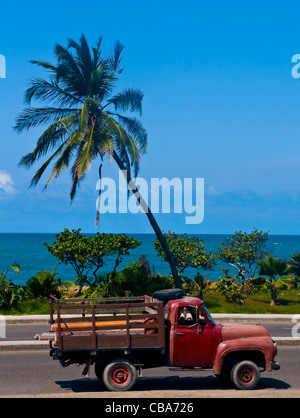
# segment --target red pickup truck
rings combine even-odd
[[[184,297],[179,289],[156,291],[153,297],[145,296],[141,298],[73,299],[59,300],[51,298],[50,320],[51,326],[50,334],[39,336],[40,340],[47,337],[50,341],[50,355],[64,366],[75,363],[85,365],[85,373],[94,364],[96,376],[103,381],[107,388],[112,391],[125,391],[133,388],[143,368],[167,366],[171,367],[209,369],[220,379],[232,383],[238,389],[253,389],[257,386],[261,371],[279,370],[280,366],[274,359],[277,353],[277,349],[267,330],[259,325],[222,324],[215,322],[209,313],[202,300],[192,297]]]

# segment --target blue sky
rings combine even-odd
[[[205,178],[205,220],[200,225],[185,225],[184,214],[158,214],[157,219],[162,229],[190,233],[232,233],[237,230],[249,231],[254,227],[275,234],[300,234],[300,80],[292,77],[292,55],[300,53],[299,2],[187,1],[134,1],[95,2],[88,6],[76,0],[63,2],[55,1],[11,1],[1,5],[0,52],[6,59],[6,78],[0,81],[0,232],[57,232],[65,228],[81,228],[86,232],[95,232],[97,166],[92,167],[72,205],[69,200],[70,176],[67,172],[42,192],[42,184],[35,189],[27,190],[35,169],[28,171],[17,166],[20,158],[34,147],[39,130],[17,135],[12,129],[16,117],[23,107],[23,95],[29,79],[44,75],[39,69],[29,63],[33,58],[53,62],[53,48],[56,43],[65,45],[69,37],[78,40],[83,32],[91,44],[95,43],[99,36],[103,35],[103,49],[109,52],[117,38],[125,45],[124,64],[126,68],[117,90],[127,87],[138,87],[144,92],[142,121],[149,134],[148,151],[141,163],[140,176],[149,181],[153,177]],[[99,232],[152,232],[145,215],[106,214],[101,217]],[[103,168],[105,176],[116,178],[117,168],[107,162]]]

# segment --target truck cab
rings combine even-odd
[[[165,321],[168,337],[168,362],[170,366],[194,368],[198,367],[208,369],[212,369],[217,377],[224,381],[232,381],[237,389],[254,389],[258,383],[261,371],[279,370],[280,366],[274,359],[277,353],[276,345],[265,328],[260,325],[222,324],[214,321],[202,300],[196,298],[184,297],[180,299],[168,301],[165,306]]]
[[[191,367],[201,367],[208,368],[213,366],[216,349],[221,339],[221,326],[215,323],[202,301],[196,298],[183,298],[178,300],[169,301],[165,307],[165,316],[167,329],[169,329],[169,339],[168,362],[170,366]]]

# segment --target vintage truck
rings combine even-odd
[[[50,303],[50,320],[51,328],[49,333],[38,335],[39,339],[50,339],[50,355],[64,367],[73,364],[85,365],[84,374],[88,372],[91,365],[95,365],[95,373],[110,391],[125,391],[133,388],[142,369],[165,366],[175,369],[182,368],[209,369],[223,381],[232,383],[238,389],[253,389],[257,386],[261,371],[279,370],[280,366],[274,359],[277,353],[276,345],[265,328],[259,325],[221,324],[214,321],[202,300],[192,297],[184,297],[180,289],[156,291],[152,297],[146,296],[142,297],[95,299],[72,299],[58,300],[52,296]]]

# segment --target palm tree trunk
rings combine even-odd
[[[271,282],[271,306],[275,306],[276,304],[277,295],[275,283],[275,279],[272,279]]]
[[[126,172],[126,180],[130,188],[134,194],[136,198],[142,207],[161,245],[166,255],[168,262],[170,266],[172,275],[173,275],[175,286],[178,288],[182,288],[181,281],[178,275],[178,273],[174,259],[164,236],[152,213],[150,209],[140,194],[138,190],[135,186],[130,176],[129,172],[124,165],[122,161],[118,155],[114,150],[113,152],[113,157],[122,172]]]
[[[96,228],[97,229],[99,222],[99,217],[100,205],[101,191],[101,187],[102,173],[101,175],[102,164],[100,164],[99,169],[99,183],[100,181],[99,188],[98,205],[97,207],[96,220],[95,222]]]

